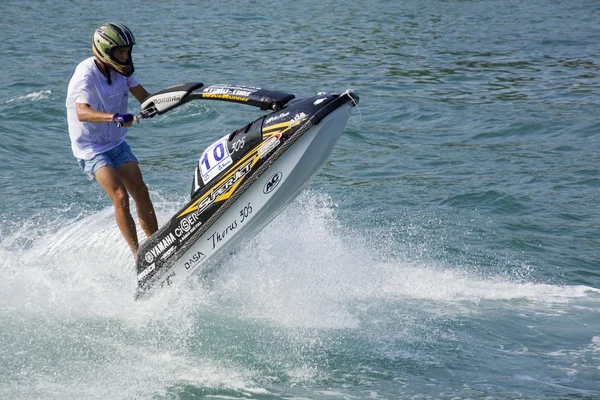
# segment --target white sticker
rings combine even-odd
[[[224,137],[214,143],[205,150],[199,161],[201,176],[204,184],[206,184],[226,168],[233,163],[227,146],[228,135],[225,135]]]
[[[259,148],[258,149],[258,154],[261,159],[271,152],[274,148],[278,146],[280,142],[280,138],[281,134],[275,134],[263,142]]]
[[[138,281],[140,281],[144,279],[148,274],[154,270],[156,266],[155,265],[153,262],[152,264],[147,267],[143,272],[138,275]]]

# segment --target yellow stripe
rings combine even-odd
[[[267,138],[277,134],[281,134],[282,135],[289,131],[291,129],[288,125],[286,128],[286,129],[279,131],[278,130],[271,132],[264,132],[263,130],[263,136]],[[270,127],[266,130],[270,130],[271,127]]]
[[[258,149],[263,142],[262,140],[260,143],[245,156],[237,162],[233,168],[231,169],[231,173],[222,178],[217,184],[213,185],[213,190],[232,177],[235,173],[238,167],[245,163],[251,157],[257,155]],[[196,210],[198,203],[212,193],[212,190],[207,192],[202,196],[195,201],[187,208],[183,212],[177,216],[178,219]],[[218,197],[215,202],[228,198],[231,194],[244,179],[245,177],[239,180],[240,181],[233,185],[228,192]],[[259,158],[258,157],[252,162],[252,167],[255,165]]]
[[[276,131],[268,133],[264,133],[264,135],[262,135],[266,138],[269,138],[273,136],[282,133],[279,131]],[[263,140],[264,141],[260,143],[262,143],[265,141]]]
[[[269,126],[270,127],[263,128],[263,132],[268,131],[270,131],[274,129],[280,129],[278,128],[288,127],[289,129],[290,121],[286,121],[281,123],[280,123]]]
[[[223,183],[234,175],[238,167],[245,163],[250,158],[258,155],[258,150],[266,140],[264,139],[233,166],[230,174],[221,179],[217,184],[213,185],[213,188],[217,188]],[[208,191],[194,202],[180,214],[176,218],[180,218],[196,210],[199,202],[208,196],[213,191]],[[268,138],[279,133],[281,135],[290,130],[289,121],[268,127],[266,130],[287,126],[287,128],[281,131],[276,131],[268,133],[263,133],[263,136]],[[215,203],[229,198],[239,185],[244,179],[245,177],[234,184],[230,190],[222,195],[215,199]],[[252,163],[251,169],[258,162],[259,158],[258,156]]]
[[[244,177],[234,184],[230,190],[222,195],[215,199],[215,203],[221,201],[223,201],[229,198],[235,191],[244,179],[246,177]],[[250,168],[252,169],[259,159],[257,156],[252,162],[252,164]]]

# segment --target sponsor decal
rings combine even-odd
[[[289,116],[289,112],[285,112],[271,117],[265,120],[265,124],[269,124],[269,123],[277,121],[284,118],[284,117]]]
[[[279,145],[280,141],[281,134],[275,134],[266,140],[258,149],[258,154],[259,158],[263,158]]]
[[[178,102],[182,99],[182,95],[167,95],[163,96],[156,96],[153,100],[156,106],[157,105],[161,104],[174,102]]]
[[[240,217],[240,222],[236,219],[231,223],[221,232],[215,231],[207,240],[212,242],[212,249],[214,250],[221,241],[225,240],[227,236],[238,228],[242,224],[249,219],[253,209],[250,201],[248,204],[242,208],[241,208],[239,213]]]
[[[162,254],[160,258],[163,259],[167,258],[169,256],[176,251],[176,246],[172,246]]]
[[[212,248],[215,249],[216,245],[220,242],[224,240],[229,234],[230,233],[237,229],[238,225],[238,224],[237,220],[235,220],[221,232],[215,232],[206,240],[211,241],[212,239]]]
[[[203,93],[202,96],[204,98],[223,99],[235,101],[239,101],[246,102],[249,100],[247,97],[243,97],[226,94],[221,94]]]
[[[178,226],[174,230],[175,236],[182,239],[187,237],[189,233],[191,233],[198,229],[202,225],[201,221],[199,224],[199,212],[194,212],[189,215],[185,217],[180,221]]]
[[[198,212],[201,213],[214,203],[218,197],[228,192],[233,186],[250,172],[253,160],[249,160],[248,162],[235,171],[235,173],[217,187],[215,188],[205,197],[198,203]]]
[[[248,219],[251,214],[253,210],[251,204],[251,202],[249,202],[245,207],[240,210],[240,216],[241,220],[240,223],[242,223],[247,219]]]
[[[203,153],[199,161],[199,166],[203,182],[205,185],[227,167],[233,163],[227,144],[228,139],[228,135],[226,135],[207,148]]]
[[[201,213],[216,201],[223,201],[229,198],[246,175],[252,171],[252,168],[259,160],[257,153],[258,146],[246,154],[242,159],[235,164],[234,169],[230,170],[222,179],[201,196],[188,205],[177,217],[180,218],[192,212],[197,211]]]
[[[239,96],[248,96],[253,92],[251,91],[243,90],[235,88],[219,88],[209,87],[202,92],[205,94],[225,94]]]
[[[154,261],[154,257],[152,253],[148,252],[147,252],[144,257],[145,261],[148,263],[152,263]]]
[[[153,271],[156,267],[155,263],[153,263],[149,266],[137,276],[138,281],[142,281],[147,275]]]
[[[243,135],[242,137],[231,144],[233,151],[232,153],[234,153],[240,150],[244,147],[245,143],[245,138]]]
[[[175,237],[173,233],[170,233],[165,237],[154,247],[145,255],[145,260],[149,262],[148,259],[149,259],[148,254],[152,255],[150,256],[151,260],[153,260],[159,256],[172,245],[176,241]]]
[[[195,267],[196,265],[206,258],[205,254],[199,251],[198,251],[189,258],[184,264],[185,269],[188,270]]]
[[[216,84],[205,88],[202,92],[209,93],[233,93],[236,91],[240,92],[241,91],[252,93],[261,89],[259,88],[250,86],[240,85]]]
[[[202,97],[204,98],[225,99],[235,101],[247,102],[250,95],[260,89],[258,88],[244,86],[232,85],[213,85],[203,90]]]
[[[306,120],[307,116],[308,115],[303,112],[300,113],[295,115],[290,121],[289,127],[291,128],[298,125],[299,124],[305,120]]]
[[[268,194],[271,192],[278,186],[282,179],[282,172],[278,172],[271,176],[271,177],[265,184],[263,188],[263,192],[264,194]]]

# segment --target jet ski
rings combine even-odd
[[[350,89],[340,94],[323,93],[300,99],[289,93],[242,85],[206,85],[197,82],[174,86],[153,94],[142,103],[141,119],[163,114],[192,100],[215,100],[249,105],[270,112],[218,139],[202,152],[195,168],[189,201],[166,223],[140,246],[138,254],[136,300],[173,285],[195,272],[208,270],[237,246],[253,237],[280,213],[306,186],[327,160],[340,137],[350,115],[351,108],[358,104],[359,96]]]

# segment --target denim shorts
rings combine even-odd
[[[114,169],[117,169],[125,163],[129,161],[138,162],[137,158],[133,154],[128,144],[125,141],[114,148],[103,153],[98,154],[89,160],[78,159],[78,162],[84,173],[86,173],[89,180],[94,180],[94,173],[102,167],[109,165],[113,166]]]

